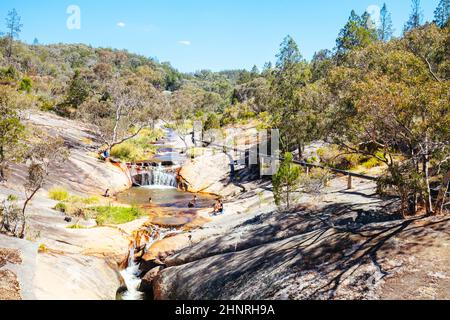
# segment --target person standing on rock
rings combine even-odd
[[[198,195],[194,195],[194,197],[192,201],[188,203],[188,208],[194,208],[196,206],[197,196]]]

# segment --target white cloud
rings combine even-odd
[[[379,6],[375,5],[370,5],[366,10],[369,14],[374,25],[373,27],[378,27],[381,25],[381,21],[380,12],[381,10]]]
[[[191,41],[185,40],[181,40],[183,41],[179,41],[179,44],[186,45],[186,46],[190,46],[191,45]]]
[[[118,22],[117,25],[118,27],[123,28],[127,25],[123,22]]]

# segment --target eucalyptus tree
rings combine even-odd
[[[432,24],[423,29],[419,28],[409,33],[406,39],[392,41],[388,44],[377,43],[349,54],[347,65],[338,67],[331,71],[325,82],[331,96],[331,111],[328,119],[330,131],[335,142],[342,146],[349,153],[357,153],[371,156],[386,164],[387,172],[379,181],[380,190],[392,185],[401,197],[403,211],[416,212],[418,200],[424,204],[428,214],[436,212],[436,203],[431,195],[431,176],[442,176],[441,169],[445,168],[449,160],[450,148],[450,108],[448,102],[448,93],[449,79],[437,72],[447,60],[441,58],[445,36]]]
[[[291,207],[293,201],[292,197],[294,193],[300,187],[301,181],[301,171],[300,166],[293,164],[293,155],[290,153],[285,153],[284,158],[276,174],[272,178],[273,187],[273,191],[275,202],[280,207],[284,205],[288,211]]]
[[[393,26],[391,15],[387,8],[387,6],[384,2],[382,9],[380,11],[380,23],[378,27],[378,39],[385,42],[390,40],[392,37],[394,31]]]
[[[19,112],[18,94],[13,90],[4,86],[0,86],[0,182],[6,180],[6,170],[11,162],[15,162],[20,160],[20,156],[23,145],[22,140],[25,134],[25,126],[22,124]]]
[[[11,9],[13,10],[9,11],[6,20],[6,24],[7,32],[6,32],[8,40],[8,46],[6,51],[6,55],[9,60],[12,56],[14,39],[19,37],[20,33],[22,29],[23,25],[21,22],[21,17],[20,17],[15,9]]]
[[[412,0],[411,6],[411,10],[412,10],[408,20],[405,25],[404,28],[404,33],[406,33],[412,30],[421,26],[422,24],[423,17],[423,13],[421,7],[420,0]]]
[[[349,51],[359,47],[364,47],[377,40],[378,36],[377,31],[372,20],[371,21],[370,15],[366,12],[360,17],[353,9],[345,26],[342,28],[336,41],[336,50],[339,57],[342,58]]]
[[[150,84],[137,77],[122,78],[114,77],[104,86],[103,90],[94,94],[80,106],[78,114],[80,118],[94,125],[96,132],[99,136],[109,152],[112,148],[138,136],[144,128],[153,126],[154,121],[161,117],[164,113],[162,101],[162,93]]]
[[[292,151],[298,149],[300,157],[306,143],[305,138],[307,135],[303,130],[302,122],[307,111],[299,102],[298,95],[299,90],[307,84],[311,77],[311,73],[309,65],[304,60],[296,43],[292,37],[287,36],[281,44],[275,68],[270,78],[270,97],[269,110],[273,115],[274,123],[272,125],[280,130],[281,147],[283,151]]]
[[[450,9],[450,0],[440,0],[439,4],[434,13],[435,20],[434,20],[437,25],[441,28],[445,28],[444,27],[449,25]]]
[[[26,181],[24,185],[25,197],[21,210],[21,227],[16,231],[15,236],[23,239],[25,235],[27,221],[26,216],[26,211],[30,203],[35,196],[43,187],[52,170],[63,164],[67,159],[69,155],[69,150],[66,148],[64,139],[57,137],[51,137],[45,134],[41,134],[38,142],[33,144],[28,151],[26,156],[27,164],[27,174]]]

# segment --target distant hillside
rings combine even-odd
[[[112,76],[118,76],[122,78],[130,78],[137,76],[154,86],[157,90],[174,92],[184,90],[196,98],[197,104],[200,108],[204,105],[210,111],[222,110],[231,104],[234,89],[250,72],[243,70],[236,70],[220,72],[212,72],[208,70],[203,70],[189,74],[179,72],[167,62],[160,63],[154,59],[131,53],[124,50],[117,50],[109,48],[96,48],[83,44],[29,45],[19,41],[15,41],[13,47],[13,54],[11,58],[7,59],[7,38],[0,38],[0,79],[2,84],[19,84],[24,79],[29,78],[32,83],[31,91],[39,100],[39,107],[47,109],[62,102],[69,94],[71,82],[79,75],[91,86],[95,86],[95,82],[103,83]]]

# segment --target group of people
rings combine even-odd
[[[218,215],[222,215],[224,212],[224,205],[222,200],[221,199],[217,199],[213,207],[213,211],[211,214],[215,216]],[[188,203],[188,208],[195,208],[197,204],[197,195],[194,195],[193,200]],[[110,189],[107,189],[103,195],[103,197],[107,198],[111,198]],[[149,203],[152,203],[153,201],[152,197],[149,198]]]
[[[224,205],[222,200],[221,199],[217,199],[213,207],[213,212],[210,214],[215,215],[222,215],[224,212]],[[197,204],[197,195],[194,195],[193,200],[188,203],[188,208],[195,208]]]

